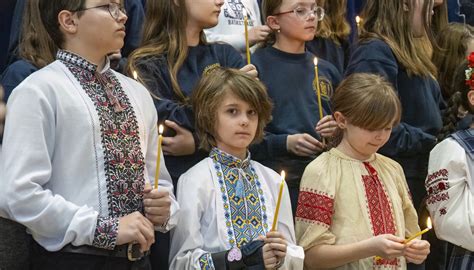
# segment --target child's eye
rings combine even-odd
[[[294,12],[299,16],[306,15],[307,9],[305,8],[298,7],[294,9]]]
[[[392,127],[388,127],[384,128],[384,131],[391,131],[392,129]]]
[[[248,113],[249,115],[253,115],[252,116],[257,114],[256,110],[249,110]]]
[[[237,113],[237,109],[235,109],[231,108],[233,109],[228,109],[227,112],[233,115],[235,115]]]

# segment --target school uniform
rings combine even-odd
[[[333,39],[319,37],[315,37],[313,40],[306,42],[305,46],[308,51],[317,56],[329,62],[335,66],[338,70],[340,74],[344,74],[345,69],[349,60],[350,53],[349,42],[346,40],[339,40],[339,43],[336,43]]]

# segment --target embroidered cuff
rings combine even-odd
[[[208,253],[204,253],[199,259],[200,268],[204,270],[210,270],[215,269],[214,266],[212,258],[210,254]]]
[[[92,244],[94,246],[100,248],[107,249],[111,250],[115,248],[118,233],[119,219],[111,217],[100,217],[97,219],[97,223]]]

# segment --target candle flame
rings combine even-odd
[[[315,57],[313,63],[314,61],[314,65],[317,66],[318,66],[318,59],[319,58]]]
[[[136,70],[133,70],[132,75],[133,73],[133,77],[136,81],[138,77],[137,71],[136,73]]]
[[[286,174],[284,170],[281,171],[281,176],[282,180],[284,180],[286,176]]]
[[[357,24],[360,24],[361,20],[362,19],[358,16],[357,15],[355,19]]]
[[[432,223],[430,217],[428,217],[427,220],[426,225],[427,223],[427,228],[432,229]]]
[[[162,135],[164,130],[164,129],[163,125],[159,125],[159,134]]]
[[[243,8],[242,11],[244,17],[247,17],[247,12],[245,8]]]

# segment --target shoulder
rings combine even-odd
[[[465,151],[463,147],[457,142],[452,138],[448,137],[439,143],[432,149],[430,153],[430,157],[434,156],[447,156],[454,157],[465,154]]]
[[[211,159],[208,157],[202,160],[190,168],[184,173],[180,176],[178,183],[179,186],[186,186],[191,184],[192,186],[197,187],[201,186],[201,183],[208,181],[210,176],[211,176],[211,169],[210,165]]]
[[[400,164],[396,161],[386,156],[377,153],[376,155],[376,159],[381,163],[385,165],[389,170],[400,174],[404,174],[403,171],[403,169]]]
[[[256,161],[252,160],[251,163],[252,167],[259,172],[260,172],[266,176],[265,179],[268,182],[276,183],[279,184],[280,182],[280,176],[277,172],[270,168],[265,166],[262,164]]]
[[[360,59],[364,58],[367,60],[376,60],[388,62],[396,62],[396,59],[389,45],[385,42],[379,39],[373,39],[360,43],[357,47],[354,52],[354,59],[360,58]]]

